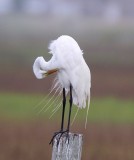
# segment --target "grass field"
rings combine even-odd
[[[49,120],[49,116],[52,109],[45,113],[41,112],[41,114],[37,115],[37,112],[47,103],[48,99],[35,109],[36,104],[40,102],[45,95],[39,95],[16,93],[8,93],[0,93],[0,127],[1,131],[0,136],[0,159],[3,160],[38,160],[36,159],[45,160],[43,159],[49,160],[51,157],[51,146],[48,144],[54,132],[58,130],[60,125],[60,118],[61,110],[54,116],[52,120]],[[88,126],[86,130],[84,128],[84,117],[86,112],[84,110],[79,113],[74,124],[71,128],[72,131],[78,132],[84,134],[84,140],[82,158],[84,160],[121,160],[134,160],[133,148],[134,150],[134,141],[133,137],[134,133],[134,126],[133,128],[134,120],[134,100],[126,100],[109,97],[106,98],[93,98],[91,102],[90,110],[88,120]],[[75,111],[74,107],[72,117]],[[52,108],[55,106],[54,104]]]
[[[15,93],[0,93],[0,111],[1,117],[25,120],[27,119],[30,120],[30,119],[42,117],[43,118],[49,118],[49,115],[51,115],[52,110],[58,105],[59,101],[57,101],[57,104],[53,103],[49,110],[45,113],[43,112],[47,107],[42,111],[41,111],[44,105],[48,102],[51,97],[44,99],[45,96],[43,95],[39,95]],[[90,122],[107,123],[134,123],[134,101],[132,100],[126,100],[109,97],[105,98],[95,98],[91,99],[91,102],[89,116],[89,120]],[[83,121],[86,113],[86,110],[80,110],[77,118],[81,120],[82,119]],[[73,111],[73,115],[74,115],[76,111],[76,107],[74,107]],[[58,112],[59,113],[55,115],[53,119],[55,119],[55,117],[58,117],[60,113]],[[45,100],[40,104],[39,104],[43,99]],[[49,102],[48,106],[52,104],[50,103]]]

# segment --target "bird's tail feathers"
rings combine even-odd
[[[88,103],[86,115],[85,126],[85,130],[87,126],[88,112],[89,114],[90,101],[90,94],[89,92],[88,99]]]

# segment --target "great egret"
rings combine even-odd
[[[78,44],[72,37],[65,35],[61,35],[58,39],[51,42],[49,46],[50,54],[52,54],[52,57],[47,63],[43,57],[37,57],[33,65],[33,71],[35,75],[38,79],[41,79],[51,74],[56,72],[57,73],[57,77],[58,83],[59,83],[63,90],[63,105],[62,116],[61,127],[60,131],[55,133],[50,143],[53,143],[53,140],[56,135],[60,134],[60,138],[63,133],[69,133],[70,125],[70,120],[72,107],[72,103],[78,107],[79,108],[85,108],[86,106],[86,101],[88,101],[87,112],[85,126],[86,128],[89,107],[90,101],[90,94],[91,80],[91,76],[89,68],[86,63],[83,57],[83,53]],[[69,91],[70,91],[70,99],[69,101],[70,105],[69,112],[67,129],[65,131],[63,130],[64,122],[64,117],[66,102],[66,96]]]

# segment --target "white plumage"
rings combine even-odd
[[[90,71],[83,57],[83,53],[78,44],[72,37],[66,35],[62,35],[64,36],[60,36],[57,40],[52,41],[49,46],[50,54],[52,54],[52,57],[47,63],[43,57],[38,57],[35,61],[33,66],[33,70],[35,75],[38,79],[41,79],[50,74],[54,72],[57,72],[57,78],[60,84],[68,93],[70,85],[71,83],[72,87],[72,91],[73,103],[74,104],[80,108],[85,108],[86,106],[86,102],[88,99],[88,108],[89,110],[90,97],[91,77]]]

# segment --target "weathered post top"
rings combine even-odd
[[[59,139],[59,135],[56,136],[54,140],[52,155],[52,160],[81,160],[82,151],[83,135],[81,134],[69,133],[69,137],[67,138],[65,134],[62,135],[60,139],[59,143],[57,146],[57,142]],[[69,142],[68,140],[69,138]]]

